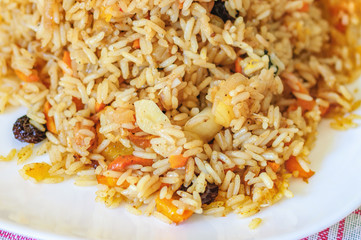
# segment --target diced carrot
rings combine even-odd
[[[100,103],[96,102],[95,105],[95,110],[97,113],[104,109],[106,106],[104,103]]]
[[[287,112],[291,112],[296,111],[298,107],[297,103],[294,103],[290,105],[289,106],[287,110]]]
[[[115,187],[118,179],[117,178],[109,177],[101,175],[96,175],[97,181],[100,184],[106,185],[110,187]]]
[[[345,33],[346,32],[346,28],[347,26],[343,24],[341,20],[335,24],[335,28],[342,33]]]
[[[301,82],[297,81],[298,82],[295,82],[297,86],[296,87],[295,89],[294,87],[290,85],[290,86],[293,91],[305,94],[309,94],[308,90],[307,90]]]
[[[272,162],[269,162],[267,163],[270,168],[275,172],[276,172],[280,169],[280,165],[276,163]]]
[[[63,59],[62,60],[66,63],[69,68],[72,68],[72,64],[70,56],[70,52],[68,51],[64,51]]]
[[[58,133],[55,125],[54,117],[50,117],[48,114],[51,107],[50,103],[47,100],[46,103],[44,105],[44,112],[45,118],[47,122],[46,121],[47,130],[51,132],[52,133],[56,134]]]
[[[297,99],[297,105],[301,107],[303,111],[309,111],[313,109],[316,105],[316,103],[314,100],[308,101],[301,99]],[[294,86],[287,81],[288,85],[289,85],[293,92],[301,93],[304,94],[309,95],[309,92],[300,81],[295,81],[296,86]],[[294,107],[293,107],[289,111],[298,109]]]
[[[139,39],[135,39],[137,40],[134,40],[133,45],[132,44],[133,49],[139,49],[140,47],[140,43]]]
[[[188,160],[188,157],[184,157],[181,153],[180,155],[170,155],[169,157],[169,161],[171,168],[180,168],[185,166]]]
[[[171,185],[168,183],[161,183],[160,187],[158,188],[160,189],[164,187],[164,186],[168,186],[167,187]]]
[[[329,103],[327,106],[321,105],[319,106],[320,114],[321,116],[325,116],[328,112],[330,108],[330,107]]]
[[[183,9],[184,2],[179,2],[179,6],[178,7],[179,9]]]
[[[173,199],[160,199],[158,196],[156,199],[156,205],[157,211],[161,213],[167,217],[172,221],[177,224],[178,224],[186,220],[191,216],[192,216],[193,212],[189,210],[185,210],[182,215],[177,213],[178,208],[172,203]]]
[[[309,3],[305,2],[303,2],[303,4],[302,8],[301,8],[297,11],[304,12],[309,12],[309,6],[310,8]]]
[[[113,177],[110,177],[102,175],[96,175],[97,181],[100,184],[106,185],[110,187],[114,187],[118,185],[117,184],[118,179]],[[118,187],[122,187],[125,188],[129,187],[129,183],[126,181],[125,181]]]
[[[36,82],[40,81],[40,79],[38,75],[38,71],[34,69],[30,71],[33,72],[29,75],[28,76],[21,72],[22,71],[15,70],[16,75],[23,81],[26,82]]]
[[[150,166],[153,164],[153,160],[151,159],[146,159],[134,156],[135,155],[128,155],[124,156],[120,156],[118,157],[108,165],[108,170],[121,171],[125,170],[125,169],[127,166],[137,164],[145,166]]]
[[[333,26],[339,31],[342,33],[345,33],[347,28],[347,25],[344,24],[343,19],[344,14],[347,12],[347,7],[344,6],[341,1],[339,2],[342,4],[338,4],[329,8],[329,12],[332,17]]]
[[[151,145],[150,141],[153,137],[154,138],[156,137],[152,135],[141,136],[138,136],[131,134],[129,136],[130,141],[134,143],[137,146],[144,149],[150,147]]]
[[[242,58],[238,57],[235,62],[235,71],[238,73],[243,73],[243,68],[242,70],[241,62]]]
[[[301,110],[309,111],[313,109],[315,107],[316,103],[314,100],[310,101],[308,101],[301,99],[297,99],[297,104],[303,109]]]
[[[135,127],[134,129],[129,129],[128,131],[132,133],[136,133],[142,131],[139,127]]]
[[[232,172],[238,169],[238,166],[233,166],[235,167],[225,169],[225,172],[229,171],[233,171]]]
[[[314,175],[314,171],[310,170],[309,172],[306,172],[301,166],[297,160],[298,159],[294,156],[292,156],[285,162],[285,166],[288,172],[292,173],[296,171],[298,171],[298,177],[302,178],[307,179]]]
[[[72,99],[76,107],[77,112],[78,111],[84,109],[84,105],[80,99],[75,97],[72,97]]]

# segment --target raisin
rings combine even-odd
[[[200,195],[202,203],[203,204],[209,204],[213,202],[217,196],[218,194],[218,187],[217,185],[208,183],[206,188],[205,192]]]
[[[94,160],[91,160],[91,166],[95,169],[99,166],[99,162]]]
[[[214,5],[211,11],[211,14],[215,15],[219,17],[225,22],[228,20],[234,21],[234,19],[228,12],[225,6],[225,4],[222,0],[218,0],[216,1],[215,1]]]
[[[22,142],[33,143],[38,143],[42,141],[46,138],[45,132],[43,132],[38,129],[30,123],[30,118],[25,115],[16,120],[13,127],[13,131],[14,137],[18,140]]]
[[[186,187],[182,184],[178,190],[186,192],[187,191],[187,187]]]

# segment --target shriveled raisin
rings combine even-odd
[[[205,192],[200,195],[202,203],[203,204],[209,204],[213,202],[217,196],[218,194],[218,187],[217,185],[208,183],[206,188]]]
[[[99,166],[99,162],[95,160],[91,160],[91,166],[95,169]]]
[[[187,191],[187,187],[186,187],[182,184],[178,190],[186,192]]]
[[[30,118],[25,115],[17,119],[13,126],[13,131],[14,137],[18,140],[22,142],[33,143],[38,143],[42,141],[46,138],[45,132],[43,132],[38,129],[30,123]]]
[[[214,5],[211,11],[211,14],[215,15],[219,17],[225,22],[228,20],[234,21],[234,19],[228,12],[225,6],[225,5],[224,1],[220,0],[216,0],[218,1],[215,1]]]

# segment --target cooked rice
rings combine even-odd
[[[253,218],[249,224],[249,228],[252,229],[252,230],[257,228],[261,224],[262,220],[261,218],[254,218],[254,220]]]
[[[17,159],[17,164],[21,164],[23,163],[31,157],[33,153],[33,150],[34,144],[28,144],[28,145],[20,149],[17,154],[18,160]]]
[[[225,22],[210,13],[214,4],[213,0],[191,0],[179,1],[157,0],[131,1],[126,0],[46,1],[6,0],[0,2],[0,114],[9,106],[26,106],[31,123],[42,132],[47,128],[46,140],[37,150],[37,155],[49,153],[50,165],[26,164],[19,174],[36,182],[54,183],[62,181],[66,175],[76,176],[75,184],[81,186],[98,185],[96,201],[104,202],[108,207],[117,207],[124,201],[129,213],[152,215],[167,223],[176,221],[158,206],[157,200],[171,200],[176,215],[182,216],[189,211],[199,214],[222,216],[234,212],[244,217],[252,216],[262,208],[273,204],[284,197],[294,197],[288,189],[288,180],[292,175],[300,177],[311,171],[308,156],[313,145],[318,124],[326,116],[337,116],[330,126],[342,130],[357,126],[354,120],[361,118],[354,114],[345,114],[356,109],[360,104],[345,87],[360,73],[361,55],[359,20],[361,9],[359,1],[339,1],[333,0],[315,1],[261,0],[256,2],[231,0],[225,1],[225,6],[232,19]],[[210,204],[201,204],[210,184],[219,186],[217,196]],[[18,151],[18,164],[23,163],[32,156],[33,143]],[[119,162],[130,156],[143,160],[120,167]],[[293,156],[297,158],[298,169],[287,168],[285,164]],[[0,161],[11,161],[17,152],[13,149],[6,157],[0,156]],[[175,168],[171,159],[186,158],[186,162]],[[248,226],[253,230],[262,221],[255,217]],[[41,81],[29,82],[26,78],[35,72]],[[51,105],[48,112],[44,111],[45,104]],[[70,54],[70,60],[65,57],[65,51]]]
[[[12,161],[16,155],[17,151],[16,149],[12,149],[6,156],[1,156],[0,154],[0,161]]]

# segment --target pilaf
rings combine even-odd
[[[104,202],[108,207],[116,207],[123,202],[128,210],[135,214],[153,215],[168,223],[181,223],[194,214],[221,216],[233,212],[244,217],[250,216],[282,199],[294,196],[288,189],[290,176],[299,177],[306,181],[315,173],[310,169],[308,156],[315,140],[319,122],[325,117],[335,114],[339,117],[333,127],[343,129],[353,125],[354,115],[349,115],[346,121],[341,117],[359,105],[345,86],[358,76],[361,63],[360,23],[357,16],[361,16],[361,3],[357,0],[335,1],[289,0],[79,0],[1,0],[0,5],[0,113],[10,106],[26,106],[29,112],[14,125],[14,133],[17,139],[32,143],[18,152],[18,163],[24,163],[34,152],[39,155],[49,153],[49,163],[26,163],[20,172],[24,178],[38,182],[55,183],[63,181],[65,176],[75,176],[75,185],[84,186],[98,185],[96,201]],[[15,157],[17,151],[13,150],[0,160],[9,161]],[[255,227],[262,221],[256,217],[251,225]],[[45,133],[46,141],[35,137]],[[33,150],[34,143],[43,142]]]

